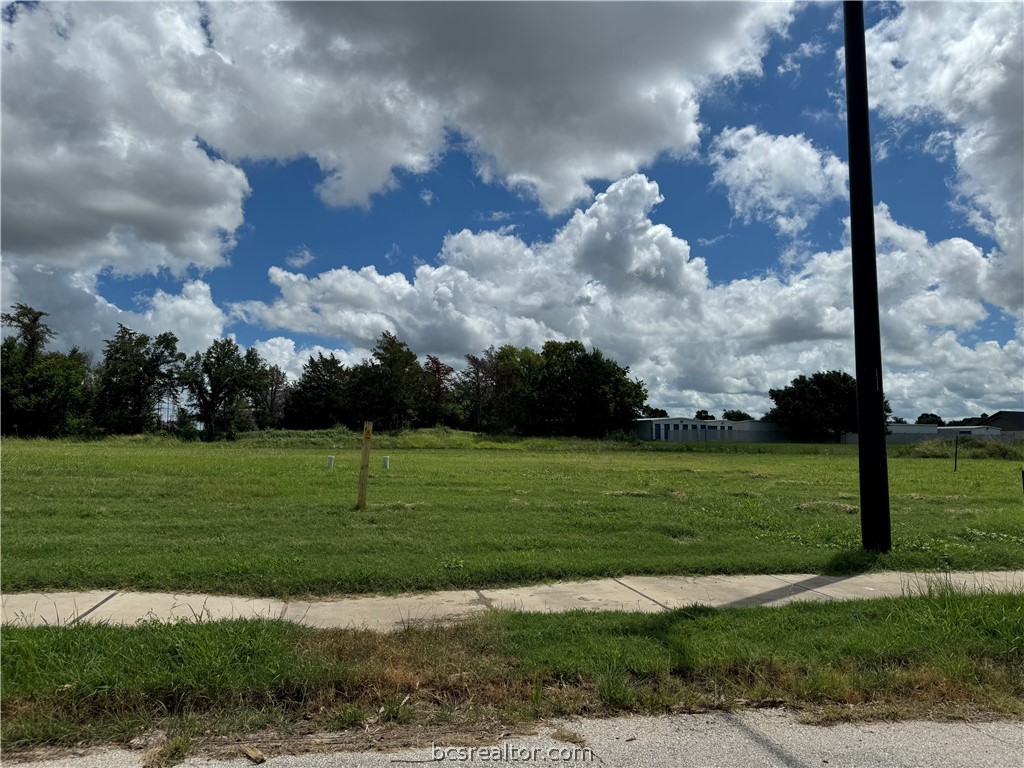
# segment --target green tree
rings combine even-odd
[[[255,348],[248,348],[243,355],[244,377],[243,394],[248,404],[250,417],[254,428],[259,430],[282,426],[284,405],[288,387],[287,377],[279,367],[268,365]]]
[[[423,369],[423,377],[421,399],[419,407],[419,422],[424,426],[456,426],[458,421],[457,411],[455,403],[455,370],[435,356],[427,354]]]
[[[3,374],[0,378],[0,411],[3,434],[11,434],[20,435],[27,427],[27,404],[25,400],[25,379],[28,369],[25,349],[16,336],[6,336],[0,346],[0,370]]]
[[[729,421],[742,421],[751,420],[754,418],[742,410],[725,410],[722,419]]]
[[[695,414],[694,419],[699,420],[706,421],[715,420],[715,416],[704,409],[699,409]]]
[[[0,351],[0,366],[4,372],[0,385],[0,398],[3,417],[3,433],[25,436],[56,437],[80,433],[88,430],[90,426],[89,416],[93,392],[92,376],[87,356],[75,347],[66,353],[32,350],[13,336],[4,339]]]
[[[163,333],[153,338],[119,324],[117,334],[105,343],[104,357],[97,374],[97,397],[95,407],[95,420],[98,425],[114,433],[133,434],[153,430],[157,424],[157,406],[165,397],[177,405],[181,374],[185,355],[177,351],[177,339],[173,333]]]
[[[264,363],[263,367],[257,371],[247,387],[248,397],[251,404],[253,418],[257,429],[269,429],[281,427],[284,422],[286,405],[290,389],[287,374],[277,365],[268,366]]]
[[[285,407],[285,423],[289,428],[310,429],[326,429],[341,424],[349,424],[351,411],[347,408],[349,383],[352,373],[332,354],[325,356],[320,353],[315,357],[311,356],[304,366],[300,378],[289,390]]]
[[[945,423],[941,417],[933,413],[922,413],[916,419],[915,424],[922,425],[929,425],[944,426]]]
[[[641,381],[629,378],[629,369],[621,366],[594,348],[589,354],[580,341],[559,342],[547,341],[542,348],[543,369],[539,378],[538,408],[541,418],[538,426],[541,433],[590,437],[601,437],[612,431],[630,429],[634,420],[640,415],[647,396],[646,388]]]
[[[14,328],[16,333],[5,338],[0,346],[0,368],[3,374],[0,384],[0,411],[3,417],[2,425],[4,434],[51,437],[78,433],[88,429],[93,391],[93,381],[88,356],[74,346],[68,353],[45,352],[45,347],[57,334],[42,320],[48,314],[23,304],[14,304],[12,313],[1,314],[3,325]]]
[[[367,392],[364,387],[362,400],[369,412],[369,418],[386,430],[397,430],[407,427],[417,419],[416,409],[420,396],[423,373],[415,353],[394,334],[384,331],[378,340],[368,364],[370,369],[366,381],[371,384],[372,390]]]
[[[802,375],[792,380],[789,386],[779,389],[770,389],[769,396],[776,405],[765,415],[764,420],[806,434],[825,433],[839,442],[844,434],[857,432],[857,411],[856,380],[848,373],[834,370],[826,372],[818,372],[809,377]],[[883,400],[883,420],[891,414],[891,408],[887,400]]]
[[[543,357],[530,347],[518,348],[508,343],[496,351],[488,350],[493,380],[493,430],[504,433],[536,434],[540,426],[538,402],[539,389],[545,365]]]
[[[455,398],[463,415],[464,425],[476,431],[490,431],[494,422],[493,405],[495,386],[494,353],[493,346],[480,356],[469,354],[465,355],[467,367],[457,374],[455,389]]]
[[[236,342],[230,339],[217,339],[202,354],[196,353],[186,361],[182,375],[182,382],[189,395],[198,419],[203,425],[203,440],[212,441],[222,437],[233,439],[238,432],[244,430],[251,422],[250,406],[245,397],[248,370],[243,356]]]
[[[14,328],[17,346],[22,349],[23,362],[25,366],[31,367],[48,343],[57,335],[46,323],[42,322],[42,318],[47,317],[48,313],[40,311],[22,303],[18,303],[10,307],[15,311],[0,315],[2,325]]]
[[[543,433],[558,435],[572,435],[585,428],[583,423],[587,418],[585,412],[586,386],[583,360],[587,354],[584,346],[579,340],[565,342],[547,341],[542,348],[543,367],[539,383],[538,404],[541,420],[540,428]]]
[[[629,377],[629,369],[606,357],[599,350],[594,349],[591,354],[591,360],[596,369],[598,384],[597,412],[602,417],[603,423],[596,425],[595,436],[604,436],[613,431],[628,431],[632,429],[635,420],[640,417],[647,399],[646,385],[639,379]]]
[[[664,409],[651,407],[645,403],[641,409],[641,416],[645,418],[668,418],[668,412]]]

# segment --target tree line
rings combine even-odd
[[[430,354],[423,361],[393,333],[382,332],[369,358],[356,365],[345,365],[332,354],[311,356],[293,383],[279,366],[268,364],[254,348],[244,350],[232,339],[215,339],[205,351],[188,356],[178,350],[178,338],[170,331],[152,337],[123,326],[104,345],[102,360],[94,364],[89,355],[75,347],[63,354],[45,349],[56,333],[43,321],[47,313],[19,303],[1,321],[15,332],[2,340],[1,432],[29,436],[134,434],[164,429],[208,440],[232,438],[240,432],[276,428],[308,430],[344,426],[358,430],[366,419],[385,431],[439,425],[488,433],[597,437],[631,429],[638,417],[668,417],[666,410],[648,406],[646,385],[596,348],[588,351],[580,341],[547,341],[540,350],[507,345],[464,356],[465,367],[459,371]],[[795,378],[788,386],[768,391],[774,406],[761,418],[802,435],[827,435],[836,440],[857,430],[856,379],[843,371],[828,371]],[[722,418],[731,422],[752,419],[745,411],[725,410]],[[941,417],[923,412],[915,423],[943,425]],[[907,423],[894,417],[886,399],[883,413],[890,423]],[[715,415],[703,408],[694,414],[697,420],[715,420]]]
[[[178,338],[170,331],[151,337],[120,324],[112,339],[105,340],[102,359],[95,363],[78,347],[63,353],[45,349],[56,333],[43,321],[48,314],[20,303],[2,315],[2,323],[15,331],[2,342],[2,433],[46,437],[80,434],[132,434],[168,429],[207,440],[230,438],[245,431],[274,428],[321,429],[343,425],[356,430],[368,419],[382,430],[442,426],[492,433],[596,437],[631,428],[636,417],[650,414],[645,384],[596,348],[588,351],[580,341],[547,341],[539,351],[509,344],[465,356],[465,367],[460,371],[429,354],[422,363],[408,345],[390,332],[382,332],[369,358],[356,365],[345,365],[332,354],[311,356],[293,383],[279,366],[269,364],[252,348],[244,350],[232,339],[215,339],[205,351],[188,356],[178,350]]]

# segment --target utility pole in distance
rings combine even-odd
[[[871,150],[863,2],[843,2],[846,76],[854,320],[857,391],[859,474],[862,544],[865,550],[888,552],[891,548],[891,530],[885,435],[875,235],[874,231]]]

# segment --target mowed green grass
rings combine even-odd
[[[840,446],[744,448],[735,452],[657,452],[601,443],[530,441],[441,449],[382,448],[373,452],[367,509],[355,510],[359,456],[355,442],[279,448],[270,440],[207,445],[155,439],[127,439],[92,442],[3,440],[3,588],[5,592],[96,588],[189,591],[277,596],[485,587],[550,580],[647,573],[838,572],[860,569],[991,569],[1024,567],[1024,504],[1019,461],[963,459],[956,474],[946,459],[890,458],[894,551],[874,559],[861,554],[856,449]],[[326,470],[327,455],[335,455],[335,469]]]

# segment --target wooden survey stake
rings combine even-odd
[[[364,422],[362,452],[359,479],[357,507],[362,510],[366,508],[366,493],[368,481],[368,475],[373,422],[371,421]]]

